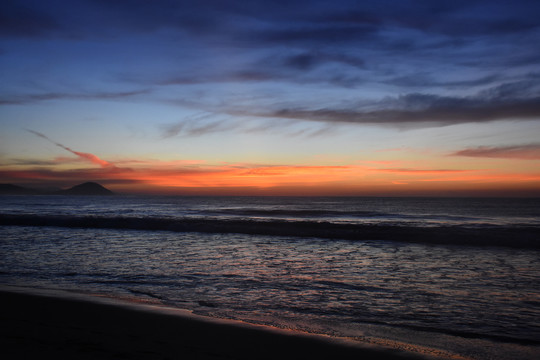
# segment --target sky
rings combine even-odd
[[[69,187],[92,180],[120,193],[199,195],[466,196],[540,196],[540,2],[536,0],[368,1],[332,0],[214,1],[76,0],[9,0],[0,2],[0,182],[33,187]]]

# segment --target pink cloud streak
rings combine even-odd
[[[41,133],[28,129],[27,131],[47,140],[57,146],[62,148],[67,151],[72,153],[82,159],[98,165],[104,168],[107,167],[114,167],[114,164],[101,159],[95,155],[90,153],[79,152],[72,149],[62,144],[55,142],[45,135]]]
[[[528,160],[540,160],[540,144],[533,144],[529,145],[508,146],[500,147],[494,147],[482,146],[474,148],[467,148],[450,154],[450,156],[463,156],[470,157],[493,158],[515,159]]]

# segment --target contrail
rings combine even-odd
[[[89,161],[102,167],[114,167],[114,164],[101,159],[95,155],[88,153],[86,153],[75,151],[68,147],[54,141],[45,135],[36,131],[28,129],[24,129],[27,131],[47,140],[52,143],[59,147],[76,155],[82,159]]]

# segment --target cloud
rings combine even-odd
[[[253,84],[268,82],[290,83],[302,85],[319,84],[329,84],[336,86],[348,88],[355,87],[363,83],[363,81],[359,76],[347,74],[343,69],[326,69],[323,71],[314,73],[309,71],[316,70],[319,66],[333,61],[336,63],[344,63],[343,61],[323,59],[303,60],[294,58],[294,57],[283,59],[280,64],[265,62],[252,64],[251,69],[242,70],[219,74],[211,75],[206,74],[176,75],[160,76],[155,79],[142,79],[135,76],[123,76],[124,79],[130,82],[155,85],[160,86],[176,86],[206,84],[236,83]],[[351,66],[360,66],[361,60],[356,58],[356,65],[352,65],[354,60],[351,59]],[[254,70],[257,68],[263,68],[266,70]],[[303,65],[302,61],[307,61]]]
[[[215,132],[229,131],[236,126],[227,121],[219,119],[212,119],[216,116],[211,113],[203,113],[195,116],[187,117],[181,121],[174,123],[161,125],[162,135],[163,139],[174,137],[179,135],[186,136],[197,136]]]
[[[331,52],[313,51],[289,51],[279,54],[273,54],[260,58],[253,58],[247,54],[248,62],[239,64],[232,63],[229,68],[215,72],[206,70],[202,72],[196,71],[175,70],[168,74],[150,76],[144,75],[125,74],[121,76],[121,80],[146,86],[186,86],[202,84],[239,83],[255,84],[266,82],[275,82],[301,84],[324,83],[331,83],[335,85],[349,87],[354,83],[361,83],[356,76],[343,76],[349,71],[365,68],[365,61],[358,56],[341,53],[340,51]]]
[[[29,132],[37,136],[45,139],[59,147],[63,148],[63,149],[76,155],[82,159],[98,165],[104,168],[108,168],[115,167],[113,164],[101,159],[95,155],[90,153],[79,152],[72,149],[54,141],[49,138],[45,135],[41,133],[29,129],[25,129]]]
[[[282,101],[278,99],[254,97],[223,99],[215,104],[207,103],[208,99],[203,97],[194,101],[187,98],[169,101],[169,103],[206,112],[206,116],[190,118],[177,123],[162,126],[164,138],[180,134],[199,135],[210,132],[238,130],[247,131],[246,127],[227,120],[208,120],[213,116],[248,117],[264,119],[264,129],[269,131],[273,129],[281,130],[298,120],[308,122],[315,122],[329,126],[340,124],[376,125],[388,127],[407,128],[435,127],[471,123],[484,123],[503,120],[540,120],[540,77],[531,73],[528,80],[504,83],[482,90],[471,96],[456,96],[421,93],[412,93],[372,100],[365,99],[336,101],[331,99],[321,102],[319,107],[297,104],[293,101]]]
[[[421,74],[406,75],[395,77],[385,82],[389,84],[396,85],[402,87],[443,87],[447,88],[460,87],[468,87],[492,84],[496,81],[500,79],[500,75],[494,74],[472,79],[456,80],[438,80],[433,77],[432,76],[420,73]]]
[[[164,125],[164,130],[163,137],[166,138],[172,137],[181,134],[185,136],[197,136],[215,132],[220,132],[230,130],[230,127],[220,121],[213,121],[196,124],[194,123],[183,122],[175,123],[177,124]]]
[[[59,161],[55,160],[30,159],[14,158],[15,159],[11,159],[4,164],[5,165],[28,166],[50,166],[57,165]]]
[[[49,36],[54,32],[60,30],[60,26],[54,17],[38,10],[32,9],[21,4],[15,1],[2,1],[0,4],[0,37],[38,37]]]
[[[325,25],[321,26],[305,25],[307,26],[292,26],[286,29],[275,28],[274,30],[267,30],[262,32],[246,35],[264,43],[277,44],[285,44],[294,43],[307,45],[326,44],[360,43],[367,40],[371,40],[375,33],[378,29],[370,25],[338,26]]]
[[[224,74],[222,73],[214,75],[210,75],[206,74],[202,75],[195,74],[175,76],[174,75],[168,76],[162,79],[155,79],[148,81],[137,79],[137,77],[124,77],[129,81],[148,83],[165,86],[172,85],[190,85],[214,83],[243,82],[256,82],[280,79],[284,77],[276,72],[256,70],[240,70],[238,71],[231,71]]]
[[[321,136],[327,136],[335,133],[340,130],[338,126],[323,123],[307,126],[298,126],[297,121],[286,119],[268,119],[260,118],[247,121],[236,116],[231,116],[225,117],[218,113],[207,112],[199,115],[188,116],[177,122],[159,125],[158,127],[161,133],[161,138],[166,139],[179,136],[184,137],[202,136],[215,133],[234,132],[246,134],[253,134],[268,133],[281,134],[285,133],[290,137],[296,137],[313,138]]]
[[[533,119],[540,117],[540,98],[523,101],[517,101],[506,104],[475,103],[466,101],[458,102],[453,106],[445,106],[435,101],[431,104],[421,109],[384,110],[366,111],[351,109],[340,109],[326,108],[309,110],[289,108],[285,108],[274,111],[256,113],[240,112],[245,115],[294,119],[334,123],[341,123],[393,125],[421,124],[431,126],[440,126],[464,123],[485,122],[512,118]]]
[[[148,88],[143,90],[138,90],[122,92],[112,92],[64,93],[52,92],[37,94],[30,94],[32,93],[24,94],[12,95],[6,98],[0,99],[0,105],[21,105],[35,102],[55,100],[113,100],[134,97],[141,95],[147,94],[151,91]]]
[[[436,168],[371,168],[360,165],[278,165],[239,163],[230,163],[208,164],[193,160],[155,161],[148,159],[123,159],[121,164],[130,164],[131,168],[109,167],[99,167],[70,169],[38,166],[34,167],[26,167],[6,165],[0,166],[0,178],[4,181],[21,184],[45,186],[69,186],[86,181],[97,181],[105,185],[114,185],[120,191],[132,191],[163,192],[193,194],[197,193],[216,194],[286,194],[290,195],[307,194],[315,195],[326,194],[390,194],[404,190],[410,195],[410,191],[420,194],[427,194],[431,191],[477,191],[481,188],[487,190],[486,186],[494,186],[499,190],[517,188],[538,193],[534,186],[540,179],[539,172],[512,173],[496,170],[467,170]],[[394,188],[397,183],[401,189]]]
[[[339,52],[335,53],[316,51],[306,51],[304,52],[296,53],[286,56],[281,60],[281,64],[277,63],[272,64],[273,58],[268,59],[264,64],[279,68],[281,65],[286,70],[291,70],[307,71],[328,63],[333,63],[343,65],[345,65],[356,68],[363,68],[365,65],[365,61],[357,56],[353,56],[340,53]]]
[[[227,29],[242,30],[248,35],[245,24],[256,23],[267,32],[260,31],[273,40],[287,41],[337,39],[350,39],[357,35],[356,28],[361,33],[374,31],[371,28],[390,27],[410,28],[430,33],[435,32],[453,36],[514,33],[534,29],[538,23],[535,14],[540,10],[537,2],[526,0],[516,0],[511,3],[485,0],[440,2],[402,1],[397,4],[392,1],[372,2],[364,2],[360,5],[353,1],[329,2],[325,0],[299,0],[277,1],[253,0],[248,2],[239,0],[219,1],[202,1],[188,0],[182,1],[162,0],[157,3],[140,0],[123,1],[119,0],[92,0],[88,3],[95,5],[94,12],[108,14],[101,19],[106,27],[112,23],[132,30],[151,31],[167,27],[188,31],[193,35],[203,35],[211,32],[222,33]],[[73,3],[80,5],[80,2],[74,0]],[[353,31],[347,33],[348,28]]]
[[[303,54],[294,55],[287,57],[284,62],[284,66],[299,70],[307,70],[311,69],[320,63],[320,58],[312,54],[302,53]]]
[[[333,181],[340,178],[343,173],[363,171],[364,167],[350,166],[274,165],[233,163],[213,164],[206,164],[200,161],[182,160],[164,162],[159,161],[125,159],[119,162],[132,167],[119,167],[92,154],[76,151],[60,143],[53,141],[48,136],[33,130],[25,129],[29,132],[54,144],[86,161],[100,166],[99,168],[55,169],[57,161],[46,164],[42,162],[28,161],[15,164],[16,168],[12,168],[8,165],[0,168],[0,178],[8,179],[34,181],[65,182],[67,179],[81,181],[93,180],[108,183],[129,182],[150,184],[156,186],[166,186],[189,187],[197,186],[220,187],[242,186],[255,187],[267,187],[282,183],[313,183],[329,181]],[[26,163],[33,165],[53,165],[48,168],[39,167],[19,168]]]
[[[184,188],[204,187],[209,188],[230,188],[234,187],[265,188],[293,184],[304,186],[311,184],[323,184],[340,180],[345,176],[361,172],[363,168],[351,166],[320,166],[286,165],[244,164],[229,163],[213,165],[207,165],[188,161],[166,162],[152,162],[148,161],[140,163],[132,162],[133,168],[104,167],[100,168],[66,170],[51,168],[29,168],[25,169],[5,167],[0,167],[0,178],[17,183],[26,182],[56,184],[63,184],[86,181],[98,181],[104,184],[145,184],[152,187],[160,186]]]
[[[173,28],[186,30],[193,34],[204,34],[219,26],[222,21],[219,16],[224,16],[228,13],[227,5],[221,6],[199,1],[189,1],[162,0],[158,3],[153,3],[143,0],[132,0],[128,3],[121,0],[92,0],[92,2],[99,6],[100,11],[111,15],[111,18],[118,22],[118,26],[125,27],[132,31],[135,30],[148,32],[158,30],[164,28]]]
[[[537,78],[492,86],[514,75],[497,73],[497,69],[485,65],[484,60],[505,62],[526,59],[521,65],[529,70],[537,65],[538,47],[530,46],[537,43],[540,22],[534,12],[539,2],[517,2],[510,6],[498,1],[444,2],[405,1],[387,6],[373,2],[283,1],[232,1],[222,2],[165,0],[161,2],[108,0],[71,1],[60,8],[55,0],[52,7],[22,0],[16,5],[7,5],[11,23],[20,15],[22,19],[36,19],[34,36],[49,36],[76,28],[107,37],[110,45],[122,52],[140,41],[142,46],[155,39],[150,51],[156,51],[156,61],[148,62],[141,56],[141,66],[120,68],[114,61],[114,52],[103,65],[104,73],[127,71],[123,81],[131,79],[148,88],[125,91],[54,92],[35,93],[34,87],[25,94],[13,92],[0,98],[0,105],[19,105],[52,100],[111,100],[130,99],[167,102],[163,97],[180,97],[183,106],[192,99],[199,110],[218,114],[311,121],[326,123],[371,124],[402,127],[417,126],[440,126],[472,122],[486,122],[504,119],[537,119],[540,114],[540,86]],[[180,123],[168,126],[164,131],[164,137],[181,133],[192,134],[228,130],[221,122],[209,122],[195,125]],[[233,92],[221,83],[246,84],[233,89],[237,93],[246,92],[264,94],[266,99],[245,107],[227,98]],[[351,99],[353,91],[338,93],[349,88],[359,89],[361,94],[371,88],[389,95],[378,100]],[[474,96],[458,95],[470,92],[470,87],[492,87]],[[29,47],[28,53],[43,55],[43,61],[51,61],[40,48]],[[19,90],[24,82],[17,78],[9,85]],[[199,84],[205,89],[195,94],[188,86]],[[425,87],[442,87],[449,91],[433,93]],[[92,81],[84,73],[72,81]],[[524,70],[520,68],[511,71],[523,77]],[[456,74],[477,74],[457,79]],[[74,50],[70,41],[63,50]],[[154,64],[175,64],[158,68]],[[58,70],[67,64],[59,63]]]
[[[532,144],[528,145],[505,146],[497,147],[482,146],[474,148],[467,148],[450,154],[450,156],[464,156],[468,157],[491,158],[513,159],[528,160],[540,160],[540,144]]]
[[[504,83],[497,86],[492,87],[480,92],[479,96],[487,98],[493,101],[505,101],[515,99],[525,99],[538,97],[540,93],[540,73],[528,73],[525,80]]]
[[[448,169],[426,169],[404,168],[378,168],[376,169],[372,169],[373,171],[382,172],[399,173],[422,174],[438,174],[455,173],[464,172],[468,170]]]
[[[165,40],[160,32],[165,30],[177,46],[184,41],[192,41],[207,49],[229,50],[236,56],[246,59],[258,57],[263,53],[280,58],[281,64],[276,63],[268,68],[249,68],[242,74],[242,69],[222,70],[213,75],[187,71],[185,76],[172,77],[169,84],[187,84],[232,81],[265,81],[269,80],[292,81],[297,80],[284,70],[312,70],[325,63],[335,63],[352,67],[372,70],[371,77],[378,71],[381,62],[397,63],[389,53],[400,55],[399,64],[425,57],[440,61],[441,57],[452,56],[448,61],[453,63],[478,58],[478,51],[472,56],[462,50],[478,43],[486,44],[505,43],[513,40],[498,35],[503,33],[534,34],[540,23],[533,11],[539,6],[533,2],[517,2],[512,6],[484,1],[437,4],[413,1],[406,1],[386,6],[364,1],[360,6],[354,2],[300,1],[231,1],[223,2],[163,0],[159,2],[107,0],[71,1],[61,7],[62,12],[53,10],[60,5],[56,1],[49,7],[23,0],[15,7],[25,14],[21,19],[40,17],[50,18],[51,26],[67,33],[77,28],[76,33],[99,34],[119,42],[128,34],[160,34],[159,42]],[[359,83],[359,74],[321,74],[319,81],[349,87]],[[490,58],[516,59],[523,52],[533,56],[527,62],[534,65],[539,53],[531,47],[519,46],[519,50],[510,56],[494,56],[493,52],[483,49],[480,54]],[[423,82],[399,73],[390,82],[420,87]],[[449,81],[448,86],[469,86],[474,80],[465,80],[455,82]],[[18,20],[15,9],[6,12],[13,22]],[[476,80],[478,84],[490,79],[488,74]],[[487,35],[481,39],[467,37],[478,33]],[[417,49],[431,49],[429,53],[416,54]],[[434,46],[445,48],[447,52],[433,51]],[[436,84],[442,82],[436,78],[424,80]],[[40,100],[39,96],[28,96],[27,101]],[[318,82],[313,79],[299,79],[299,81]],[[12,103],[27,100],[7,99]],[[482,7],[492,11],[479,12]],[[498,36],[490,37],[496,29]],[[16,5],[4,5],[11,9]],[[37,25],[41,21],[30,21]]]
[[[538,27],[538,19],[532,14],[540,9],[538,2],[525,0],[513,4],[501,1],[478,0],[480,1],[458,1],[432,2],[414,1],[388,2],[387,6],[380,6],[377,2],[363,4],[360,9],[355,8],[340,12],[329,12],[320,17],[320,21],[342,24],[371,24],[379,26],[392,26],[417,30],[427,33],[436,33],[448,36],[471,36],[486,35],[496,36],[521,32],[533,29]]]
[[[529,119],[538,120],[540,116],[540,96],[534,93],[538,82],[518,82],[511,84],[504,84],[468,97],[446,96],[430,94],[414,93],[393,97],[388,97],[378,101],[367,102],[363,101],[339,107],[329,105],[319,108],[305,108],[285,107],[263,111],[244,110],[240,108],[234,109],[224,109],[233,115],[256,116],[272,118],[281,118],[333,123],[372,124],[378,125],[403,126],[411,125],[424,126],[442,126],[465,123],[477,123],[508,119]]]
[[[226,40],[237,45],[247,42],[251,47],[258,43],[262,48],[272,44],[322,44],[350,42],[363,42],[375,35],[379,35],[388,29],[410,29],[428,34],[441,34],[448,37],[485,36],[498,36],[533,31],[539,27],[536,15],[540,10],[540,5],[534,0],[516,0],[512,2],[480,0],[474,1],[431,2],[419,1],[402,1],[397,4],[393,1],[359,3],[351,1],[329,2],[325,0],[251,1],[231,0],[227,1],[163,0],[156,2],[140,0],[123,1],[119,0],[73,0],[68,3],[52,1],[51,6],[37,6],[32,1],[18,0],[14,6],[13,1],[4,2],[2,11],[7,21],[0,21],[6,27],[8,34],[45,34],[52,29],[58,28],[68,32],[66,24],[83,29],[100,24],[99,32],[105,31],[111,35],[123,31],[155,32],[164,29],[172,29],[200,38]],[[79,21],[66,22],[66,18],[74,18]],[[50,11],[61,6],[63,11]]]

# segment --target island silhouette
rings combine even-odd
[[[104,196],[115,195],[112,191],[95,182],[86,182],[64,190],[48,191],[24,187],[12,184],[0,184],[0,195],[73,195],[80,196],[78,195],[97,196]]]

